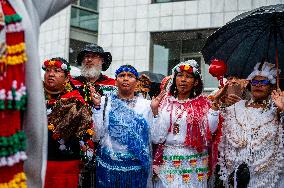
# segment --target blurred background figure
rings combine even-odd
[[[160,87],[161,83],[165,76],[161,74],[155,73],[148,71],[142,71],[144,72],[139,72],[140,77],[139,78],[139,82],[137,86],[136,92],[141,93],[145,99],[151,99],[154,97],[158,96],[161,90],[160,91]]]
[[[152,83],[149,77],[144,74],[140,75],[138,84],[137,85],[136,92],[140,93],[145,99],[151,99],[150,93],[152,88],[151,87]]]

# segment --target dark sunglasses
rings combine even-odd
[[[270,84],[270,81],[268,80],[251,80],[251,85],[254,86],[259,85],[257,84],[262,85],[266,85]]]

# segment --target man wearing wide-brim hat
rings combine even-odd
[[[89,87],[92,86],[102,95],[106,95],[116,90],[115,83],[114,79],[110,78],[100,72],[105,71],[109,68],[112,61],[112,57],[110,52],[105,52],[102,47],[101,47],[96,44],[87,44],[77,56],[77,63],[82,66],[81,71],[81,76],[74,78],[73,82],[75,86],[80,92],[86,101],[90,104],[92,103],[90,96],[90,92]]]
[[[88,44],[80,51],[77,57],[77,63],[82,66],[81,69],[81,76],[80,76],[70,80],[83,97],[84,99],[93,109],[96,108],[93,103],[92,96],[92,91],[96,90],[100,95],[107,95],[111,93],[116,90],[115,84],[115,80],[106,76],[101,73],[102,71],[106,71],[109,67],[112,61],[112,57],[110,52],[105,52],[104,49],[96,44]],[[94,156],[92,155],[93,151],[90,147],[90,151],[87,147],[85,154],[86,163],[85,168],[82,169],[81,174],[81,181],[80,186],[85,187],[94,187],[95,171],[93,168]]]

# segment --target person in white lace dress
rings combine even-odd
[[[283,157],[284,153],[283,146],[283,124],[280,124],[279,115],[282,110],[284,105],[282,101],[284,98],[283,92],[279,90],[274,90],[276,82],[276,69],[274,65],[267,62],[257,63],[253,72],[249,75],[248,79],[250,82],[251,100],[242,100],[229,107],[225,108],[223,112],[224,122],[222,128],[222,135],[219,147],[220,159],[219,157],[220,173],[220,178],[226,187],[270,188],[283,188],[284,184]],[[218,110],[218,99],[226,89],[226,85],[223,90],[217,95],[216,100],[212,106],[212,110]]]
[[[155,154],[153,165],[154,170],[159,179],[154,183],[154,187],[190,188],[206,188],[209,174],[209,147],[213,133],[216,131],[218,123],[218,114],[210,109],[210,104],[206,97],[202,96],[203,84],[197,62],[193,60],[180,63],[173,68],[172,79],[169,84],[169,93],[164,98],[159,107],[157,124],[152,126],[152,139],[155,144],[160,144]]]

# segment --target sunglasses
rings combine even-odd
[[[251,85],[253,86],[257,86],[258,84],[263,86],[266,85],[270,84],[270,81],[268,80],[251,80]]]

